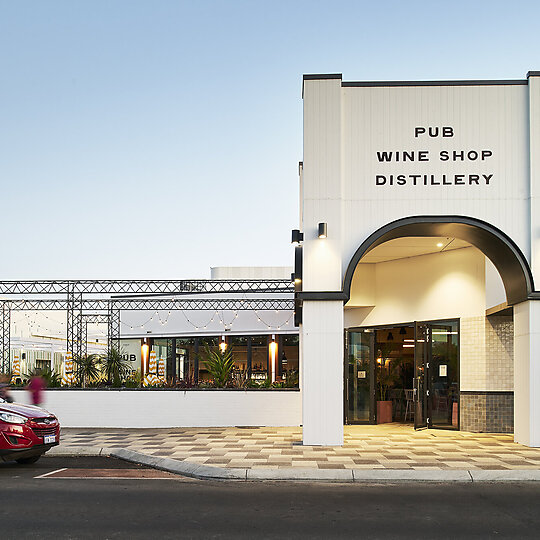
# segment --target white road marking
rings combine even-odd
[[[182,477],[177,478],[173,477],[112,477],[100,477],[78,476],[71,476],[67,477],[51,477],[47,479],[73,480],[79,480],[83,479],[88,480],[182,480],[186,478]],[[45,476],[35,477],[36,478],[41,478]],[[192,480],[189,477],[188,480]],[[57,470],[53,472],[58,472]]]
[[[56,470],[37,476],[33,478],[44,478],[54,474],[60,472],[67,470],[67,468],[63,468]]]

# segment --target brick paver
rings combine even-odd
[[[243,468],[275,468],[304,467],[324,469],[491,469],[540,469],[540,449],[526,447],[513,442],[513,436],[505,434],[482,434],[459,431],[428,430],[416,431],[410,426],[399,424],[386,424],[373,426],[346,426],[344,447],[304,447],[301,442],[301,428],[186,428],[164,429],[117,429],[67,428],[62,431],[62,448],[87,446],[113,448],[125,448],[152,455],[222,467]]]

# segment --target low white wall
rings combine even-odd
[[[99,390],[50,390],[45,393],[44,408],[55,414],[63,427],[138,428],[255,426],[299,426],[301,422],[301,395],[299,391],[221,391],[217,390],[201,391],[177,391]],[[16,402],[29,403],[29,397],[26,391],[11,391]]]

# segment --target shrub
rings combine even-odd
[[[207,347],[206,347],[204,363],[213,380],[214,387],[223,388],[230,382],[232,371],[234,367],[234,361],[231,347],[223,352],[222,350],[214,351]]]
[[[38,376],[44,379],[47,387],[52,388],[61,386],[61,375],[55,372],[48,367],[43,368],[34,368],[29,374],[25,376],[27,379],[34,376]]]
[[[124,352],[120,349],[113,347],[108,352],[106,356],[102,358],[101,363],[102,369],[108,382],[114,387],[119,387],[122,385],[122,381],[127,377],[132,368],[132,363],[124,358]]]

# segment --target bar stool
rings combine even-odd
[[[411,420],[415,419],[414,418],[414,406],[413,399],[414,393],[413,389],[406,389],[404,390],[405,394],[406,405],[405,412],[404,420],[406,423],[407,419],[407,415],[410,414],[411,416]]]

